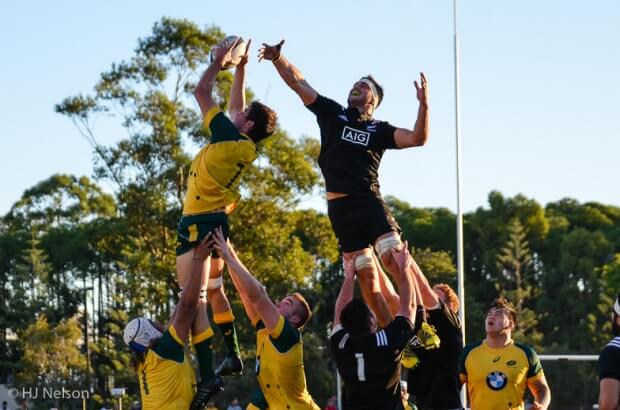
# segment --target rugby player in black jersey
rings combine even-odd
[[[619,293],[613,305],[612,320],[612,330],[614,337],[601,352],[598,360],[600,385],[599,398],[599,410],[606,410],[617,409],[620,400],[620,295]]]
[[[353,299],[355,270],[355,263],[352,256],[344,256],[345,276],[335,307],[334,327],[330,337],[331,350],[344,384],[344,399],[343,408],[353,410],[403,410],[400,387],[400,364],[402,352],[413,336],[413,324],[417,302],[414,290],[415,285],[411,273],[412,259],[405,244],[400,250],[391,249],[390,253],[399,269],[399,288],[400,292],[399,309],[394,320],[383,329],[378,331],[376,317],[361,299]]]
[[[391,255],[391,249],[401,249],[400,228],[382,199],[378,179],[378,170],[382,156],[386,149],[406,148],[425,145],[429,134],[429,119],[427,97],[427,82],[424,74],[420,73],[420,82],[414,82],[419,106],[415,126],[411,129],[395,127],[387,122],[374,119],[372,115],[383,99],[383,89],[371,75],[365,76],[354,83],[348,95],[347,107],[321,95],[311,87],[299,70],[280,53],[284,40],[273,46],[265,45],[259,51],[259,58],[272,61],[283,81],[297,93],[306,107],[316,115],[321,135],[321,145],[319,164],[325,179],[329,218],[344,255],[354,257],[354,263],[361,286],[363,297],[376,314],[379,326],[384,327],[392,318],[381,292],[377,271],[373,262],[371,245],[375,248],[385,266],[398,282],[398,269]]]

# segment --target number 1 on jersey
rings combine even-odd
[[[363,353],[355,353],[355,355],[357,362],[357,374],[359,381],[366,381],[365,372],[365,367]]]

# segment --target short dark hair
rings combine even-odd
[[[372,75],[368,74],[367,76],[362,77],[362,79],[366,79],[372,82],[375,86],[379,95],[378,96],[378,100],[375,108],[379,108],[378,107],[381,103],[384,95],[384,91],[383,88],[376,80]]]
[[[308,322],[312,316],[312,312],[308,303],[302,294],[298,292],[296,292],[290,295],[299,302],[299,306],[294,313],[299,317],[300,321],[296,328],[302,329]]]
[[[250,110],[246,119],[252,120],[254,124],[248,133],[248,135],[254,142],[258,142],[272,135],[275,130],[277,119],[277,115],[274,110],[259,102],[255,101],[250,104]]]
[[[494,309],[502,309],[506,311],[510,317],[514,324],[514,328],[517,328],[517,316],[516,311],[513,304],[506,298],[502,297],[498,297],[492,301],[489,307],[489,310]]]
[[[372,329],[372,313],[370,309],[362,299],[357,298],[352,300],[345,306],[340,315],[340,321],[345,330],[353,337],[357,337],[364,336],[371,333]]]

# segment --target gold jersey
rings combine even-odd
[[[528,381],[536,380],[544,375],[540,361],[532,348],[526,345],[514,342],[507,346],[499,349],[495,349],[488,346],[484,341],[468,345],[464,348],[460,362],[460,377],[462,382],[466,383],[472,410],[524,410],[524,394]]]
[[[193,215],[212,211],[223,208],[227,214],[233,211],[240,197],[238,186],[240,178],[247,167],[257,158],[256,145],[249,137],[239,132],[234,125],[219,108],[215,107],[208,111],[204,118],[204,126],[209,128],[211,133],[211,142],[202,148],[193,160],[188,177],[187,190],[184,202],[183,215]]]
[[[180,410],[187,410],[195,394],[195,387],[196,383],[194,371],[189,359],[184,353],[182,340],[177,336],[173,326],[170,326],[154,348],[148,349],[144,361],[137,367],[142,405],[143,410],[161,409]]]
[[[259,384],[265,399],[270,409],[313,410],[320,410],[307,390],[303,358],[303,346],[300,332],[284,319],[281,315],[277,325],[271,335],[260,320],[257,324],[257,348],[256,371]]]

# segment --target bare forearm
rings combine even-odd
[[[298,69],[292,64],[282,55],[281,55],[279,59],[273,62],[280,76],[289,87],[295,90],[298,86],[305,82],[305,78],[299,69]]]
[[[551,393],[549,387],[544,378],[539,380],[534,381],[530,386],[530,390],[535,399],[535,401],[539,406],[539,408],[546,409],[549,407],[551,400]]]
[[[396,315],[399,309],[400,303],[400,298],[389,279],[377,261],[377,265],[379,273],[379,280],[381,292],[389,306],[392,315]]]
[[[240,112],[244,110],[246,105],[245,94],[245,66],[238,66],[235,71],[231,91],[230,105],[229,112],[234,113]]]
[[[340,315],[345,306],[353,299],[354,289],[354,278],[345,278],[345,279],[342,285],[337,299],[335,304],[334,315],[334,323],[340,323]]]
[[[424,145],[428,140],[430,124],[429,113],[428,107],[426,103],[420,103],[418,111],[417,119],[413,129],[413,135],[414,145]]]
[[[246,268],[237,257],[232,257],[231,259],[226,261],[233,281],[237,287],[240,294],[244,295],[251,304],[255,303],[264,296],[264,289],[258,280],[252,276]]]
[[[416,260],[412,260],[411,266],[415,283],[420,294],[421,298],[420,302],[427,308],[432,308],[436,307],[439,302],[439,299],[430,285],[427,279],[415,261]]]
[[[211,64],[204,73],[195,89],[194,94],[199,103],[204,102],[209,103],[213,103],[212,93],[215,82],[215,79],[220,69],[216,64]]]
[[[413,322],[417,299],[414,303],[413,294],[415,289],[411,272],[409,267],[406,267],[400,271],[398,282],[400,302],[399,314],[407,317]]]

